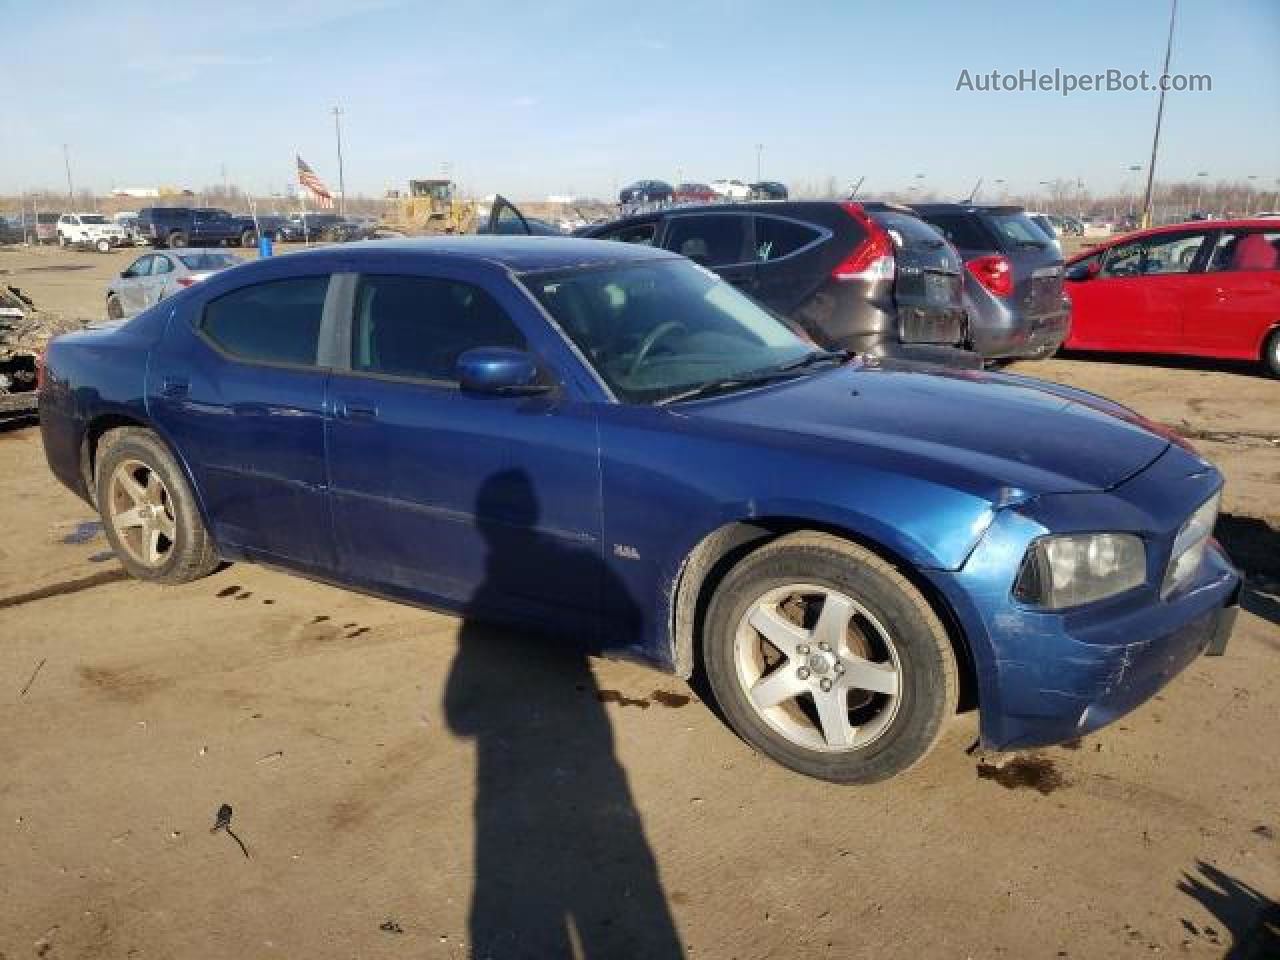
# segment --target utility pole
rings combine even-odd
[[[229,197],[229,191],[227,170],[225,162],[220,164],[220,172],[222,181],[223,189],[224,203]]]
[[[69,147],[65,142],[63,146],[64,160],[68,189],[69,204],[73,209],[75,204],[73,183],[69,158]]]
[[[764,148],[764,144],[758,143],[756,145],[757,160],[756,167],[756,182],[760,182],[761,178],[762,160],[762,152]]]
[[[341,126],[340,119],[342,112],[338,106],[333,106],[332,111],[334,116],[339,172],[339,214],[345,218],[345,189]]]
[[[1177,0],[1171,0],[1171,10],[1160,92],[1158,102],[1158,107],[1152,147],[1140,226],[1145,228],[1151,225],[1154,180],[1165,99],[1164,78],[1168,75],[1169,70],[1177,7]]]

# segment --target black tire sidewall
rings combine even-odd
[[[1280,327],[1272,332],[1264,342],[1262,360],[1263,370],[1272,377],[1280,378],[1280,358],[1277,354],[1280,343]]]
[[[180,466],[164,444],[149,430],[131,429],[125,431],[101,453],[95,466],[95,492],[105,534],[116,556],[129,574],[138,579],[159,582],[179,582],[191,578],[187,573],[203,550],[205,536],[203,520],[197,507],[193,493]],[[157,473],[167,489],[174,508],[175,524],[175,541],[165,562],[160,567],[148,567],[135,561],[120,541],[108,514],[109,479],[120,462],[135,458]]]
[[[923,598],[907,593],[915,589],[885,574],[877,565],[861,565],[853,555],[805,542],[785,549],[764,549],[747,557],[723,580],[708,610],[702,658],[719,705],[732,726],[747,742],[786,767],[809,776],[840,783],[871,783],[889,778],[914,764],[930,749],[955,705],[955,666],[945,633],[933,615],[922,616]],[[733,646],[737,625],[753,604],[769,590],[795,583],[808,583],[837,590],[859,601],[892,636],[903,681],[897,713],[889,727],[871,744],[853,751],[833,754],[809,750],[790,742],[759,717],[737,680]]]

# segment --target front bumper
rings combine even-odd
[[[978,678],[982,743],[992,749],[1016,749],[1064,742],[1105,726],[1147,701],[1200,654],[1222,654],[1235,624],[1241,579],[1216,541],[1208,550],[1194,584],[1168,601],[1159,598],[1159,586],[1177,527],[1221,484],[1217,471],[1173,447],[1144,472],[1109,493],[1045,496],[1022,506],[997,512],[986,534],[961,571],[929,576],[949,601],[965,633]],[[1148,585],[1127,594],[1070,611],[1044,612],[1022,607],[1011,598],[1013,577],[1029,542],[1049,530],[1123,529],[1129,516],[1134,531],[1145,530],[1148,543]]]

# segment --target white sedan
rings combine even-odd
[[[751,194],[751,187],[740,179],[721,179],[711,181],[710,186],[711,190],[720,196],[730,199],[748,199]]]

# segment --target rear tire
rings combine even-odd
[[[1280,327],[1271,333],[1264,346],[1262,357],[1263,368],[1270,376],[1280,378]]]
[[[257,242],[257,236],[255,232],[251,230],[247,230],[240,235],[239,242],[242,247],[248,248],[256,246]]]
[[[838,784],[865,784],[887,779],[918,763],[935,743],[945,722],[957,710],[959,673],[946,629],[923,596],[898,570],[871,551],[831,535],[804,532],[783,536],[748,555],[723,579],[711,602],[704,631],[703,660],[710,684],[729,724],[748,743],[789,769]]]
[[[199,513],[193,492],[178,464],[163,442],[151,431],[140,428],[123,428],[107,432],[99,442],[95,466],[96,500],[108,541],[127,572],[137,579],[166,584],[180,584],[204,577],[216,570],[220,563],[215,547]]]
[[[108,318],[114,320],[121,320],[124,316],[122,304],[117,296],[112,295],[107,298],[106,305],[106,310]]]

